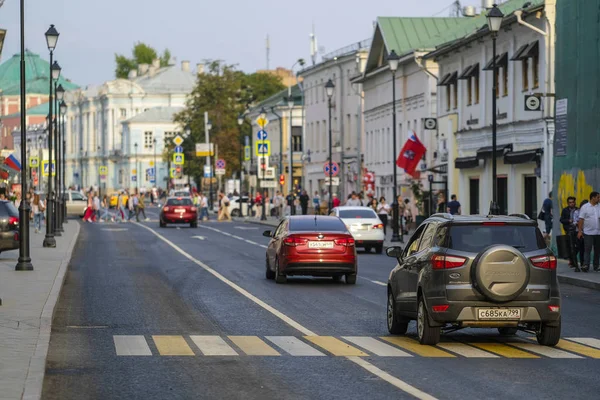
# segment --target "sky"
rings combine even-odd
[[[27,49],[49,58],[44,35],[50,24],[54,24],[60,34],[54,57],[62,67],[64,76],[79,85],[100,84],[114,77],[114,53],[129,55],[135,42],[141,41],[157,49],[159,53],[167,47],[179,63],[187,59],[194,66],[202,61],[219,59],[248,72],[266,68],[266,35],[270,36],[270,67],[291,67],[298,58],[310,59],[310,47],[309,36],[314,22],[318,45],[330,52],[365,39],[370,39],[373,32],[373,23],[378,16],[448,16],[453,0],[306,0],[296,2],[276,0],[220,0],[210,2],[203,0],[25,0],[25,41]],[[8,30],[0,63],[20,52],[19,0],[6,0],[0,10],[0,28]],[[482,0],[462,0],[463,5],[480,5]]]

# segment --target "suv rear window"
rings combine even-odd
[[[289,229],[291,231],[318,231],[341,232],[345,232],[347,229],[344,223],[340,220],[336,218],[290,218]]]
[[[546,245],[538,228],[534,226],[512,225],[496,225],[492,226],[478,225],[451,225],[449,235],[447,246],[449,249],[477,253],[490,246],[499,244],[508,245],[516,248],[522,252],[528,252],[546,248]]]
[[[188,198],[181,198],[179,199],[168,199],[166,205],[169,206],[189,206],[193,205],[192,199]]]
[[[374,211],[373,210],[365,209],[356,209],[352,210],[340,210],[339,213],[339,218],[355,219],[366,218],[371,219],[378,218]]]
[[[9,216],[15,217],[19,217],[19,212],[12,202],[8,201],[4,202],[3,203],[7,210]]]

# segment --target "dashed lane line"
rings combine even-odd
[[[175,250],[202,268],[233,289],[283,321],[297,330],[308,336],[318,336],[314,332],[300,324],[294,320],[268,304],[233,282],[226,278],[221,274],[204,263],[196,259],[169,240],[151,228],[136,222],[135,224],[149,231],[169,245]],[[354,356],[348,356],[347,359],[355,363],[379,378],[387,382],[397,388],[419,399],[428,400],[436,400],[434,397],[378,368],[374,365],[367,361]]]

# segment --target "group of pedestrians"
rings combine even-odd
[[[111,213],[110,208],[110,199],[106,194],[100,199],[98,192],[91,188],[87,191],[87,205],[83,220],[90,223],[115,222],[128,222],[134,218],[140,223],[140,215],[142,215],[144,220],[149,220],[145,211],[146,206],[144,196],[136,191],[131,195],[125,190],[119,191],[115,208],[116,214]]]
[[[568,197],[567,202],[567,206],[561,211],[560,221],[567,235],[568,240],[569,266],[577,272],[589,272],[591,263],[594,271],[600,271],[600,193],[594,191],[590,195],[589,200],[583,200],[577,208],[576,198],[572,196]]]

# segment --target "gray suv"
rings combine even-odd
[[[417,320],[418,338],[421,344],[433,345],[439,343],[441,331],[449,332],[465,328],[497,328],[502,335],[514,335],[519,329],[535,333],[539,344],[553,346],[559,342],[561,331],[560,296],[556,270],[557,259],[547,246],[535,220],[521,216],[452,216],[448,214],[435,214],[420,225],[404,249],[400,247],[391,247],[386,250],[387,255],[398,259],[398,265],[392,270],[388,282],[387,318],[388,328],[391,334],[405,334],[410,320]]]

